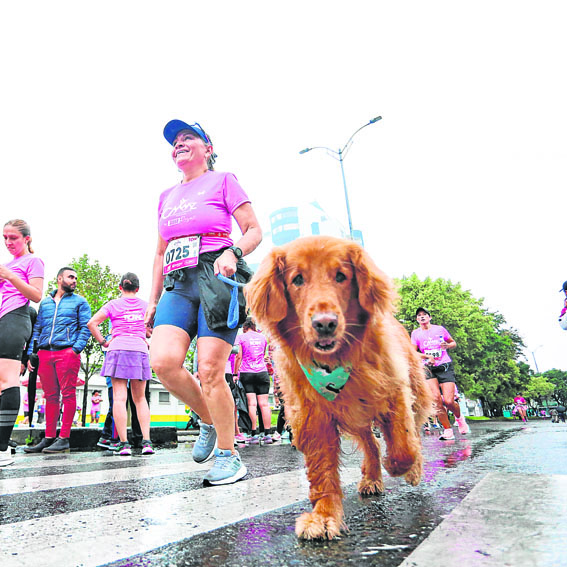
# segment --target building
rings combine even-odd
[[[274,211],[269,215],[269,230],[265,232],[263,240],[259,247],[246,259],[252,270],[256,271],[261,260],[273,246],[283,245],[303,236],[318,235],[328,235],[343,238],[349,238],[348,230],[337,220],[329,216],[316,201],[296,206],[290,206],[281,208]],[[354,240],[363,245],[362,231],[356,230],[353,234]]]

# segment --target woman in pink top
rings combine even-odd
[[[454,440],[454,434],[448,417],[447,410],[451,411],[455,417],[455,422],[458,426],[459,432],[463,435],[469,433],[469,427],[461,413],[460,407],[455,398],[456,380],[451,359],[446,350],[456,348],[456,343],[445,328],[431,323],[431,314],[425,308],[421,307],[416,310],[416,318],[420,327],[411,332],[411,342],[415,345],[423,360],[426,372],[427,382],[433,397],[437,416],[444,429],[439,439],[443,441]]]
[[[165,387],[201,417],[200,434],[193,447],[192,457],[199,464],[214,456],[216,461],[203,480],[213,485],[233,483],[246,475],[246,469],[234,447],[234,401],[225,378],[225,364],[232,349],[238,326],[247,317],[243,292],[238,291],[238,313],[235,321],[229,319],[232,287],[218,279],[218,275],[245,283],[252,273],[244,274],[246,266],[242,258],[253,251],[261,241],[262,233],[249,199],[233,174],[214,171],[213,166],[216,157],[210,137],[198,123],[188,124],[180,120],[172,120],[164,127],[164,137],[172,146],[172,157],[176,167],[183,173],[181,182],[161,193],[158,208],[158,242],[153,264],[153,278],[146,323],[154,328],[150,352],[152,367]],[[200,385],[184,366],[185,357],[192,339],[196,336]],[[230,236],[234,218],[243,235],[234,243]]]
[[[129,382],[133,401],[135,405],[143,437],[142,444],[142,454],[154,454],[150,436],[150,410],[145,396],[146,382],[151,379],[147,338],[149,334],[144,323],[144,318],[148,303],[136,297],[139,287],[139,280],[135,273],[126,273],[121,279],[119,286],[121,297],[105,304],[91,319],[87,325],[93,336],[101,346],[107,349],[101,373],[104,377],[111,377],[113,390],[113,416],[120,441],[110,448],[122,455],[131,455],[131,448],[127,438],[127,387]],[[97,327],[108,317],[112,323],[112,338],[108,342]]]
[[[13,259],[5,265],[0,265],[0,446],[0,467],[13,463],[9,441],[18,414],[20,403],[20,380],[21,360],[24,347],[31,334],[31,322],[28,305],[30,301],[40,302],[43,291],[44,266],[42,261],[33,255],[29,225],[24,220],[17,219],[6,222],[3,229],[4,242]]]
[[[514,398],[515,410],[519,415],[524,423],[528,421],[527,414],[527,403],[524,397],[519,394]]]
[[[270,377],[268,373],[266,363],[267,341],[264,335],[256,330],[256,325],[252,318],[248,317],[243,325],[243,334],[237,336],[236,343],[239,348],[235,363],[235,373],[239,375],[239,380],[245,389],[249,413],[252,423],[252,433],[249,444],[270,444],[274,441],[271,436],[271,410],[269,402]],[[263,432],[259,436],[257,428],[257,411],[259,407],[264,428]]]

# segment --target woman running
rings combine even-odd
[[[160,197],[158,209],[158,243],[154,259],[153,280],[146,322],[154,328],[150,350],[151,365],[165,388],[200,415],[200,434],[193,448],[193,459],[200,463],[215,455],[214,465],[204,478],[211,485],[232,483],[242,478],[247,471],[234,447],[234,401],[225,377],[225,366],[237,333],[237,327],[246,318],[245,303],[242,291],[238,290],[238,308],[236,313],[230,310],[232,287],[216,277],[235,278],[240,282],[246,283],[252,275],[241,258],[252,252],[262,240],[262,233],[249,199],[233,174],[213,171],[216,155],[210,138],[198,123],[191,125],[179,120],[172,120],[165,126],[164,136],[173,147],[172,156],[175,166],[184,174],[181,182],[163,192]],[[198,365],[200,385],[183,365],[193,336],[197,336]],[[230,237],[233,216],[243,235],[235,245]],[[229,312],[233,318],[229,324]]]
[[[20,407],[20,377],[22,353],[31,333],[31,321],[29,311],[29,301],[40,302],[43,292],[44,268],[43,261],[33,255],[29,225],[24,220],[17,219],[6,222],[3,229],[4,242],[13,259],[5,265],[0,265],[0,467],[14,463],[9,445],[10,438]]]

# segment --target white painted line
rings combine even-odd
[[[305,500],[308,494],[308,485],[304,469],[237,482],[231,485],[203,488],[150,499],[98,508],[93,511],[80,511],[1,526],[3,543],[0,547],[0,565],[16,565],[37,564],[39,544],[41,549],[41,567],[64,567],[68,565],[92,567],[132,556],[248,518]],[[342,484],[349,484],[360,479],[360,468],[346,468],[341,471]],[[136,468],[140,477],[145,477],[146,468]],[[290,525],[294,525],[296,518],[290,515]],[[268,495],[278,495],[274,499]]]
[[[506,566],[539,567],[562,566],[567,563],[567,476],[557,475],[537,475],[489,473],[411,555],[399,567],[430,567],[441,563],[445,567],[499,567]]]
[[[207,470],[211,467],[212,463],[199,464],[192,461],[177,463],[168,463],[152,464],[149,457],[146,466],[108,469],[97,471],[89,471],[77,473],[4,479],[0,481],[0,495],[14,494],[77,487],[105,483],[135,480],[184,473]],[[130,459],[133,457],[118,457],[122,460]]]

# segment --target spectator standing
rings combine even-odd
[[[273,440],[270,434],[271,430],[271,410],[269,402],[270,377],[267,370],[266,360],[267,354],[267,340],[264,335],[256,330],[256,324],[249,316],[243,324],[243,333],[237,336],[235,344],[239,347],[235,362],[235,372],[239,377],[240,382],[245,387],[249,414],[252,421],[252,434],[249,440],[250,445],[262,443],[271,444]],[[258,407],[261,414],[264,430],[259,436],[257,426],[257,413]]]
[[[11,465],[14,461],[11,454],[10,439],[18,414],[21,400],[20,387],[21,360],[24,347],[32,332],[32,326],[29,310],[29,301],[39,302],[43,293],[44,267],[43,261],[34,256],[31,244],[32,239],[29,225],[21,219],[7,221],[3,228],[4,242],[13,259],[5,265],[0,265],[0,467]]]
[[[456,379],[451,358],[446,351],[456,347],[456,343],[444,327],[431,324],[431,316],[428,310],[420,306],[416,312],[416,318],[420,328],[411,332],[411,342],[415,345],[423,360],[427,376],[427,382],[433,397],[437,416],[444,429],[439,439],[443,441],[454,439],[454,434],[448,417],[447,409],[453,413],[460,432],[463,436],[469,432],[469,427],[461,413],[460,407],[455,398]]]
[[[128,382],[130,385],[132,396],[142,432],[142,454],[154,454],[150,436],[150,414],[146,396],[146,386],[151,378],[147,338],[151,335],[143,322],[148,303],[136,296],[139,290],[139,280],[136,274],[129,272],[122,276],[119,286],[121,297],[109,302],[100,309],[88,323],[88,327],[96,341],[107,350],[101,371],[102,375],[111,377],[113,394],[112,413],[119,438],[118,444],[112,448],[120,455],[126,456],[132,454],[132,449],[127,437],[127,416]],[[111,321],[112,337],[110,341],[105,338],[98,327],[108,317]]]
[[[62,267],[57,274],[57,289],[53,291],[41,302],[28,353],[31,354],[34,341],[38,341],[39,350],[38,355],[39,363],[38,372],[40,376],[46,401],[46,426],[45,437],[36,446],[23,448],[26,453],[61,453],[70,451],[70,432],[77,406],[76,397],[76,388],[81,359],[80,354],[85,347],[90,334],[87,325],[91,315],[91,309],[85,298],[74,293],[77,285],[77,273],[72,267]],[[60,433],[56,436],[61,396],[63,409]],[[31,360],[27,362],[30,373],[34,368]]]
[[[98,390],[94,390],[91,397],[91,408],[90,412],[91,418],[91,423],[99,424],[100,414],[100,410],[102,399],[101,392]]]

